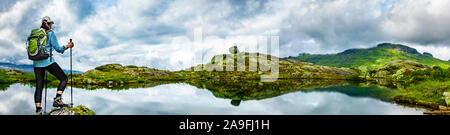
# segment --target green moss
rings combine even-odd
[[[78,106],[70,109],[75,112],[75,115],[95,115],[95,112],[91,110],[87,107],[83,105],[80,105]]]

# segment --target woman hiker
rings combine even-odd
[[[34,70],[36,82],[36,89],[34,97],[36,108],[36,114],[41,116],[43,112],[41,105],[43,86],[45,74],[46,70],[51,74],[58,78],[60,82],[58,87],[56,96],[54,99],[53,107],[61,107],[68,106],[62,100],[62,95],[65,89],[68,79],[66,75],[58,64],[54,60],[51,56],[46,59],[40,60],[33,60]],[[47,47],[48,45],[52,46],[45,49],[49,52],[53,50],[53,49],[62,54],[63,54],[65,50],[74,46],[73,42],[68,43],[67,45],[61,46],[58,42],[56,36],[52,30],[52,26],[54,23],[49,16],[45,16],[42,20],[41,28],[45,29],[47,34]]]

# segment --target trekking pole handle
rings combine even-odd
[[[72,68],[72,48],[70,48],[70,83],[71,89],[70,87],[71,93],[71,101],[70,106],[73,107],[73,83]],[[72,41],[72,39],[68,39],[71,41],[69,43],[73,42]]]

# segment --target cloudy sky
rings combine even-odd
[[[7,62],[21,64],[32,64],[27,58],[24,42],[31,29],[39,27],[41,18],[48,15],[56,22],[54,29],[60,44],[66,44],[69,38],[73,39],[76,46],[73,51],[75,69],[84,71],[103,64],[112,63],[130,64],[170,70],[178,70],[194,65],[193,57],[205,51],[210,52],[205,57],[227,52],[227,48],[233,45],[237,45],[242,48],[256,44],[255,40],[262,36],[279,36],[280,52],[281,57],[290,56],[295,56],[300,53],[336,53],[351,48],[363,48],[372,47],[379,43],[386,42],[401,43],[416,48],[420,52],[431,52],[435,57],[445,60],[450,59],[450,7],[450,0],[298,0],[197,0],[58,0],[1,0],[0,5],[0,62]],[[69,68],[69,53],[54,56],[56,60],[64,68]],[[200,47],[195,41],[195,31],[202,30],[202,41]]]

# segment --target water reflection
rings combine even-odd
[[[300,91],[292,90],[272,92],[265,89],[261,92],[236,94],[236,92],[221,94],[217,90],[207,89],[208,84],[204,84],[204,88],[183,83],[178,83],[174,84],[165,84],[148,88],[135,88],[128,90],[110,90],[105,88],[93,90],[89,90],[78,88],[74,88],[74,105],[85,105],[98,114],[187,114],[422,114],[423,109],[409,108],[381,100],[372,95],[370,91],[382,91],[377,88],[369,88],[375,90],[365,91],[367,88],[351,86],[351,87],[339,86],[326,88],[308,89]],[[33,97],[34,91],[34,87],[21,84],[13,84],[3,91],[0,91],[0,114],[34,114],[34,109]],[[47,111],[50,110],[51,99],[55,95],[56,89],[48,90]],[[363,90],[358,94],[345,93],[345,91],[351,91],[352,87]],[[66,102],[70,101],[70,96],[67,92],[63,97]],[[277,87],[285,88],[285,86],[278,85]],[[260,98],[264,96],[268,96],[265,98]],[[370,94],[363,94],[367,92]]]
[[[231,100],[231,104],[235,106],[239,106],[242,100]]]

